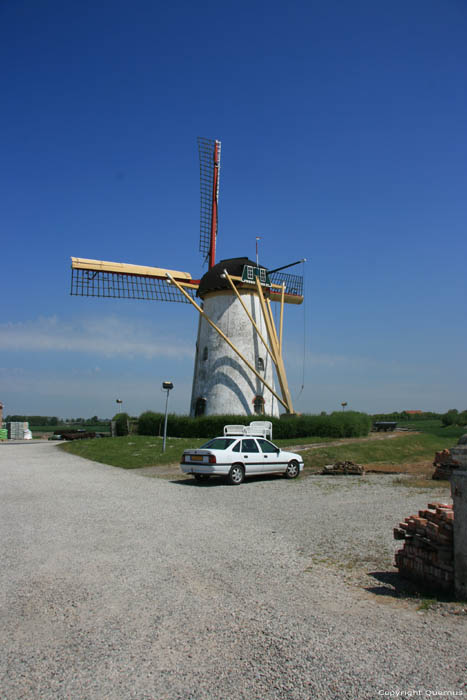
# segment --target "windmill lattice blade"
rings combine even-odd
[[[303,296],[303,276],[280,272],[270,272],[270,278],[272,283],[281,285],[285,282],[285,294],[294,295],[301,297]]]
[[[165,279],[136,275],[80,269],[72,269],[71,295],[116,298],[122,298],[190,303],[174,285],[169,285]],[[187,293],[194,298],[196,293],[196,289],[186,288]]]
[[[200,164],[200,185],[201,195],[200,218],[200,238],[199,249],[205,259],[209,256],[211,241],[211,231],[213,211],[214,164],[216,140],[198,137],[198,145]],[[220,142],[217,140],[218,148],[218,156],[220,164]],[[217,186],[216,199],[218,198],[219,180]],[[215,233],[217,237],[217,226]]]

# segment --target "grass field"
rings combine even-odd
[[[413,485],[431,485],[432,463],[436,451],[453,446],[466,429],[455,427],[443,428],[439,421],[427,421],[423,432],[384,434],[371,434],[368,439],[362,438],[334,441],[328,438],[315,438],[280,440],[275,442],[284,449],[294,446],[301,451],[305,464],[305,473],[311,474],[320,472],[324,465],[338,461],[349,460],[364,465],[367,471],[412,475],[416,480]],[[95,461],[127,469],[137,469],[147,467],[161,467],[161,476],[180,475],[178,466],[181,455],[185,449],[199,447],[205,442],[205,438],[167,438],[166,453],[162,453],[162,437],[130,436],[109,439],[83,440],[62,444],[60,448],[70,453]],[[313,444],[313,449],[306,449],[306,445]],[[174,465],[173,469],[167,469],[167,465]]]
[[[462,427],[458,426],[452,426],[444,427],[439,419],[428,419],[430,420],[399,422],[397,424],[398,428],[404,428],[413,431],[417,431],[434,435],[442,438],[449,437],[457,440],[461,435],[467,432],[467,426]]]
[[[123,437],[86,440],[82,440],[61,444],[60,448],[70,453],[95,461],[123,468],[130,469],[161,465],[179,464],[180,457],[185,449],[199,447],[208,441],[204,438],[167,438],[165,454],[162,450],[162,438],[145,436],[131,435]],[[313,443],[328,442],[330,438],[309,438],[300,440],[280,440],[276,443],[285,449],[287,445],[293,445]]]
[[[307,470],[314,472],[322,469],[324,465],[337,461],[349,460],[364,465],[366,469],[384,472],[419,472],[415,465],[420,463],[432,462],[436,451],[452,446],[457,440],[450,437],[440,437],[427,433],[419,433],[415,434],[396,434],[391,438],[361,442],[357,441],[337,446],[322,447],[316,450],[307,450],[304,454],[304,459]]]

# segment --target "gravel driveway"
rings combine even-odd
[[[394,485],[394,476],[338,477],[306,477],[293,482],[278,478],[257,479],[236,487],[221,484],[173,483],[87,461],[65,453],[51,444],[5,445],[0,445],[1,594],[2,598],[0,697],[9,700],[38,698],[172,700],[238,700],[394,697],[397,691],[427,697],[427,691],[467,697],[466,650],[467,618],[458,604],[420,612],[415,602],[393,595],[393,526],[434,499],[446,500],[447,492],[421,491]]]

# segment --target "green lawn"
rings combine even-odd
[[[168,464],[178,464],[183,451],[191,447],[197,447],[205,443],[206,439],[180,438],[167,438],[166,453],[162,453],[162,438],[133,435],[123,437],[77,440],[61,444],[60,448],[67,452],[95,461],[128,469]]]
[[[462,435],[467,432],[467,427],[453,426],[444,427],[439,419],[428,419],[421,421],[414,421],[414,420],[403,422],[398,420],[397,424],[398,428],[405,428],[413,431],[417,431],[437,436],[442,438],[447,437],[454,439],[456,441]]]
[[[69,453],[99,462],[128,469],[159,465],[178,464],[182,453],[186,449],[199,447],[206,442],[206,438],[167,438],[166,449],[165,453],[162,452],[162,438],[133,435],[123,437],[99,439],[86,439],[60,444],[60,448]],[[278,440],[277,444],[281,446],[315,443],[329,441],[329,438],[316,438]]]
[[[426,461],[432,462],[437,451],[453,446],[457,441],[457,436],[446,435],[440,438],[437,434],[424,433],[420,434],[408,434],[388,439],[377,440],[366,442],[351,442],[347,444],[334,447],[324,447],[314,450],[308,450],[303,453],[306,470],[310,472],[320,471],[324,465],[339,461],[349,460],[381,471],[395,471],[420,473],[416,463],[420,463],[423,472],[427,471]]]
[[[449,428],[445,429],[433,426],[432,431],[419,434],[400,434],[388,439],[375,439],[364,442],[352,439],[339,446],[326,446],[330,439],[316,438],[278,440],[277,444],[285,449],[290,446],[323,442],[323,447],[302,451],[307,473],[319,472],[324,465],[337,461],[350,460],[380,471],[408,472],[418,474],[430,471],[435,452],[455,444],[462,429]],[[184,450],[199,447],[206,442],[205,438],[167,438],[166,453],[162,453],[162,438],[133,435],[124,437],[82,440],[61,444],[59,448],[71,453],[95,461],[128,469],[164,465],[177,465]]]

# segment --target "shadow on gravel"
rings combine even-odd
[[[380,572],[369,572],[368,575],[384,585],[367,586],[364,590],[377,596],[388,597],[400,599],[416,599],[425,598],[428,596],[434,596],[439,602],[456,602],[456,598],[453,593],[441,593],[433,590],[428,587],[424,587],[417,583],[412,582],[402,577],[396,572],[390,572],[386,571]]]
[[[177,485],[197,487],[205,488],[223,486],[235,487],[229,484],[222,476],[218,477],[210,477],[208,480],[198,481],[193,477],[170,480],[169,482]],[[289,484],[299,480],[287,480],[281,475],[271,474],[269,475],[256,475],[247,477],[243,483],[236,488],[244,487],[245,488],[251,483],[258,483],[272,481],[288,481]]]

